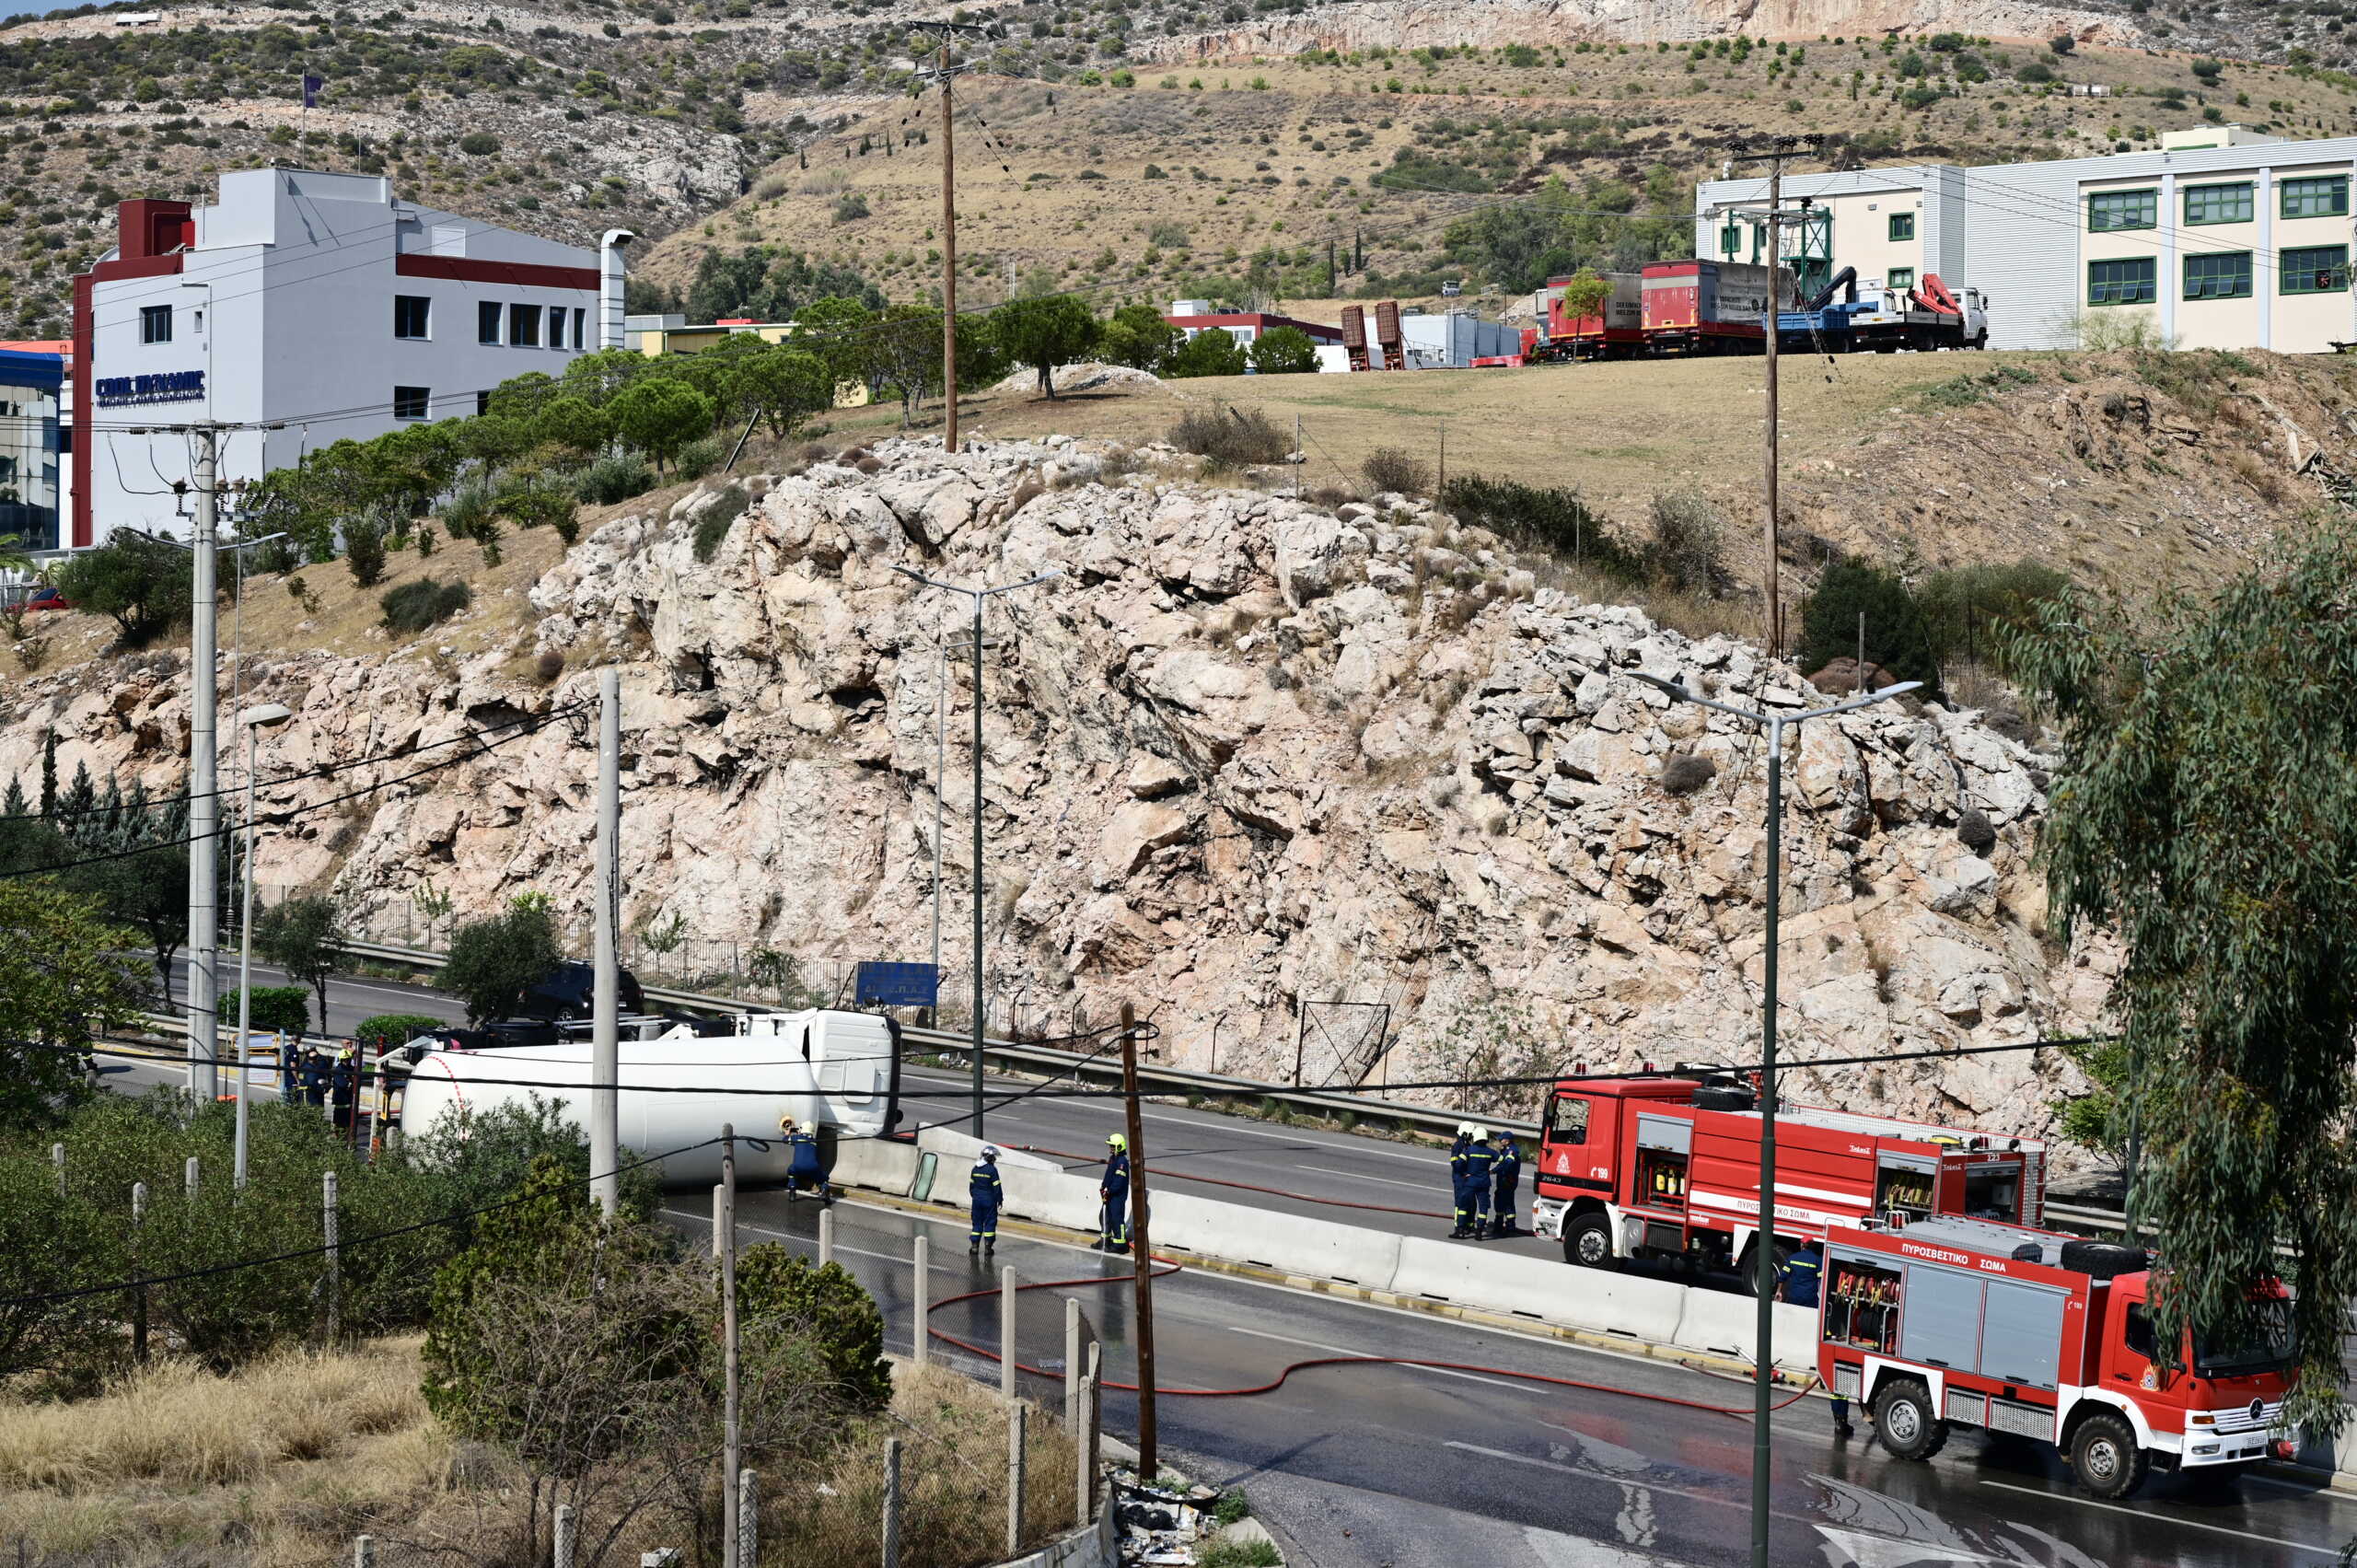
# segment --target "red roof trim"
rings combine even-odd
[[[597,269],[501,261],[417,252],[401,252],[395,257],[396,275],[524,287],[552,288],[597,293],[601,282]]]

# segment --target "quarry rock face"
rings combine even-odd
[[[974,678],[970,604],[893,570],[981,587],[1057,575],[988,601],[981,667],[982,901],[992,1023],[1051,1035],[1104,1023],[1126,998],[1159,1025],[1165,1063],[1313,1084],[1518,1076],[1647,1062],[1747,1062],[1756,1054],[1762,976],[1765,738],[1630,677],[1639,670],[1738,704],[1798,709],[1823,702],[1794,669],[1724,635],[1700,640],[1546,585],[1547,566],[1403,496],[1337,507],[1174,480],[1167,449],[1109,457],[1062,438],[943,455],[936,443],[884,442],[876,474],[830,464],[745,482],[752,503],[699,562],[694,533],[716,488],[604,524],[532,587],[533,641],[565,655],[565,674],[543,687],[512,652],[455,661],[417,645],[366,661],[318,655],[248,662],[247,696],[297,710],[270,749],[288,772],[480,735],[490,742],[265,789],[266,808],[299,807],[446,758],[457,764],[263,834],[261,887],[331,886],[355,925],[397,941],[445,894],[462,918],[538,890],[580,932],[589,906],[598,666],[619,667],[623,692],[621,884],[634,965],[726,982],[763,950],[789,956],[806,981],[862,959],[929,957],[938,848],[946,1000],[970,987]],[[1781,1036],[1787,1063],[1994,1044],[2082,1032],[2100,1015],[2112,969],[2102,941],[2060,942],[2030,858],[2052,761],[1960,711],[1900,701],[1786,729]],[[156,655],[33,679],[0,695],[0,773],[33,780],[45,731],[58,731],[61,764],[176,791],[185,756],[185,662]],[[2052,1050],[1802,1071],[1793,1098],[2029,1132],[2077,1072]],[[1471,1108],[1529,1108],[1527,1089],[1426,1097]]]

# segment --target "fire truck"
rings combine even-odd
[[[1632,1257],[1668,1257],[1711,1269],[1739,1268],[1747,1291],[1756,1287],[1756,1236],[1759,1204],[1761,1118],[1749,1083],[1705,1070],[1695,1075],[1564,1080],[1549,1097],[1537,1164],[1534,1222],[1538,1235],[1562,1241],[1568,1263],[1606,1269]],[[1824,1238],[1829,1227],[1880,1214],[1967,1216],[2032,1225],[2043,1222],[2046,1148],[2037,1140],[1995,1137],[1903,1120],[1786,1105],[1777,1114],[1776,1235],[1771,1239],[1778,1266],[1804,1238]]]
[[[2267,1280],[2253,1292],[2260,1327],[2247,1342],[2220,1346],[2197,1332],[2164,1354],[2148,1308],[2151,1260],[2143,1249],[2095,1242],[2022,1226],[1941,1216],[1895,1226],[1880,1222],[1835,1228],[1829,1238],[1819,1318],[1818,1376],[1830,1390],[1867,1404],[1885,1448],[1903,1459],[1928,1459],[1957,1425],[2030,1438],[2060,1447],[2085,1490],[2113,1500],[2135,1492],[2151,1469],[2213,1469],[2291,1457],[2294,1444],[2276,1433],[2294,1357],[2288,1292]]]

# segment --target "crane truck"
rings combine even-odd
[[[2154,1273],[2144,1249],[2084,1240],[2028,1227],[1945,1216],[1895,1225],[1873,1218],[1829,1231],[1819,1311],[1818,1377],[1834,1393],[1866,1404],[1884,1448],[1902,1459],[1928,1459],[1959,1425],[2029,1438],[2061,1449],[2084,1490],[2111,1500],[2132,1494],[2153,1469],[2216,1470],[2292,1457],[2293,1443],[2280,1428],[2295,1356],[2288,1292],[2274,1279],[2254,1285],[2258,1330],[2240,1342],[2220,1343],[2196,1330],[2173,1346],[2161,1344],[2149,1307]]]
[[[819,1134],[822,1160],[831,1168],[835,1140],[885,1136],[899,1123],[900,1025],[888,1016],[835,1009],[741,1015],[729,1036],[702,1036],[688,1023],[618,1044],[618,1142],[624,1160],[655,1160],[666,1187],[705,1186],[718,1179],[722,1151],[711,1144],[731,1124],[738,1133],[738,1177],[747,1180],[783,1179],[790,1154],[777,1134],[783,1115]],[[438,1049],[423,1055],[406,1073],[400,1118],[405,1137],[504,1106],[531,1107],[536,1100],[552,1103],[572,1121],[587,1128],[592,1078],[591,1043],[585,1039],[484,1052]]]

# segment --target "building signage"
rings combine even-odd
[[[205,374],[202,369],[177,372],[97,378],[93,385],[94,403],[101,407],[200,401],[206,396]]]

